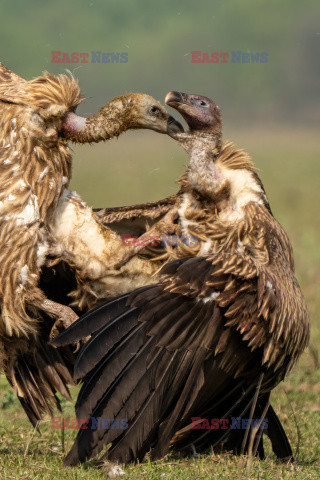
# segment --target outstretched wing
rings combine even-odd
[[[94,209],[95,213],[104,224],[111,224],[115,222],[120,222],[124,220],[133,220],[137,218],[149,219],[151,221],[165,215],[168,211],[176,202],[176,194],[159,201],[120,207],[97,209],[99,208]]]
[[[168,277],[160,284],[146,287],[105,304],[90,312],[54,341],[55,345],[62,345],[93,333],[80,352],[75,367],[75,378],[85,378],[76,406],[78,418],[127,419],[127,430],[116,429],[80,430],[73,447],[66,458],[66,464],[73,465],[97,453],[105,444],[113,443],[107,458],[124,463],[141,458],[152,445],[155,459],[166,453],[170,440],[176,431],[189,424],[192,415],[201,416],[207,412],[213,413],[212,406],[218,418],[248,414],[260,373],[264,373],[262,389],[265,393],[257,407],[262,411],[267,398],[266,393],[282,379],[291,361],[291,352],[284,340],[287,334],[277,323],[287,320],[283,310],[288,306],[274,286],[275,279],[249,259],[235,253],[216,256],[179,259],[164,266],[161,272]],[[223,441],[219,431],[214,442]]]

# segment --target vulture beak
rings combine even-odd
[[[172,134],[180,133],[184,132],[183,126],[171,116],[169,116],[167,123],[167,132],[169,135]]]
[[[188,121],[190,117],[194,117],[194,108],[189,103],[188,98],[188,94],[182,92],[172,91],[166,95],[165,100],[165,104],[173,108],[179,112],[186,121],[189,127],[190,126]],[[183,130],[178,132],[174,132],[171,134],[172,138],[177,139],[181,138],[181,135],[176,135],[184,132]],[[170,132],[169,133],[170,136]]]
[[[195,110],[194,106],[190,101],[190,96],[184,92],[171,91],[166,95],[165,100],[165,104],[177,110],[184,118],[187,122],[187,117],[191,116],[192,118],[195,114]]]
[[[186,104],[188,97],[188,95],[182,92],[172,91],[166,95],[165,100],[166,105],[170,106],[178,110],[180,105],[182,104]]]

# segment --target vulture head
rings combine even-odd
[[[173,91],[166,94],[165,103],[178,111],[182,116],[186,122],[189,128],[189,132],[180,132],[171,134],[189,154],[190,158],[189,179],[194,168],[197,177],[200,178],[202,170],[203,175],[209,175],[212,169],[212,165],[216,160],[221,150],[222,142],[222,123],[220,110],[213,100],[203,96]]]
[[[125,94],[115,97],[112,101],[101,107],[97,114],[85,118],[77,115],[73,112],[67,114],[64,119],[63,125],[63,129],[65,137],[70,140],[81,143],[90,142],[98,142],[116,136],[129,129],[149,129],[161,133],[172,135],[176,133],[183,132],[183,128],[165,109],[159,102],[149,95],[138,93]]]
[[[215,132],[221,135],[222,123],[220,109],[212,100],[204,96],[173,91],[168,93],[165,99],[166,104],[176,109],[182,116],[188,125],[190,132],[204,132],[213,133]]]
[[[203,195],[217,201],[218,197],[221,204],[226,204],[235,211],[242,205],[253,199],[265,204],[270,209],[263,186],[248,155],[244,152],[235,148],[230,142],[225,142],[222,146],[222,123],[220,110],[213,100],[203,96],[173,91],[167,94],[165,103],[174,108],[182,115],[189,127],[189,133],[175,133],[171,135],[188,153],[190,157],[190,164],[187,175],[190,186]]]

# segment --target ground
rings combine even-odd
[[[292,479],[303,480],[320,478],[320,371],[319,366],[320,322],[320,248],[320,218],[319,214],[320,196],[319,182],[320,162],[318,132],[296,130],[284,131],[266,127],[263,131],[234,129],[228,132],[228,137],[252,154],[266,188],[274,215],[285,227],[293,243],[296,263],[297,276],[306,298],[311,319],[311,347],[304,353],[294,371],[273,393],[273,404],[286,430],[295,451],[296,462],[290,465],[276,463],[267,444],[268,456],[264,461],[254,460],[250,471],[245,457],[209,454],[196,458],[181,458],[170,456],[163,461],[151,464],[148,460],[137,466],[129,466],[126,470],[128,480],[183,479],[257,479],[279,480]],[[159,199],[176,191],[173,180],[182,172],[187,159],[184,153],[171,139],[152,133],[140,132],[135,134],[127,134],[118,140],[105,145],[76,147],[74,151],[74,173],[72,185],[91,206],[110,206]],[[38,480],[42,479],[97,480],[102,478],[102,473],[94,468],[92,461],[79,468],[65,469],[61,466],[63,457],[71,445],[75,430],[65,430],[63,439],[61,430],[52,430],[50,418],[45,418],[41,430],[41,436],[34,432],[6,381],[0,377],[0,479]],[[64,417],[70,419],[74,416],[72,404],[63,400]]]

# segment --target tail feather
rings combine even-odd
[[[270,404],[267,414],[268,421],[268,425],[267,434],[271,442],[273,451],[278,458],[289,458],[293,459],[293,454],[291,446],[287,436],[281,423],[276,413]]]
[[[72,367],[72,355],[68,348],[60,352],[50,346],[46,345],[45,337],[40,336],[31,343],[26,340],[28,339],[13,338],[3,341],[5,351],[4,372],[9,382],[13,388],[29,419],[36,429],[44,413],[52,415],[54,407],[61,410],[60,402],[54,392],[59,392],[69,400],[71,400],[68,385],[74,385],[70,372]]]
[[[22,360],[20,365],[17,365],[16,370],[16,375],[14,383],[14,387],[17,387],[17,394],[19,399],[24,399],[24,404],[25,402],[33,413],[33,415],[36,419],[40,419],[43,411],[50,414],[52,413],[44,395],[41,390],[42,390],[28,366],[28,364]],[[36,423],[32,426],[36,426],[37,420]]]
[[[39,369],[39,375],[42,380],[44,384],[50,385],[52,389],[58,391],[66,398],[70,401],[72,401],[69,391],[66,386],[64,382],[55,369],[54,365],[50,365],[50,363],[46,363],[44,359],[40,356],[37,357],[37,362]]]
[[[45,352],[48,360],[48,364],[52,365],[54,369],[63,380],[64,383],[72,385],[74,384],[70,369],[70,365],[73,365],[74,361],[74,355],[69,348],[63,348],[61,352],[57,349],[48,348],[48,344],[43,344],[41,349],[39,351],[42,355],[44,351]],[[62,353],[63,351],[64,359]],[[37,356],[39,356],[39,352]]]

